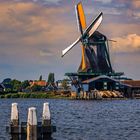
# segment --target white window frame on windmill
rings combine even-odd
[[[118,90],[119,90],[120,83],[118,82],[116,82],[115,85],[115,89]]]
[[[103,86],[104,90],[107,90],[107,84],[108,86],[107,82],[103,82]]]

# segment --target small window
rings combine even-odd
[[[118,81],[117,83],[116,81],[116,85],[119,85]]]
[[[107,85],[107,82],[104,82],[104,85]]]

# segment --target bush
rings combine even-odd
[[[21,96],[17,93],[15,94],[11,94],[11,98],[19,98]]]
[[[0,98],[5,98],[5,96],[3,95],[1,95]]]
[[[48,98],[49,96],[50,95],[43,93],[45,94],[42,94],[41,93],[40,98]]]
[[[63,98],[63,96],[55,94],[52,92],[43,93],[39,92],[34,92],[36,93],[11,93],[3,95],[0,95],[0,98]]]
[[[5,98],[11,98],[11,95],[13,94],[7,94],[6,93]]]
[[[32,92],[34,92],[41,91],[42,87],[38,85],[33,85],[31,88]]]
[[[21,93],[20,96],[20,98],[30,98],[31,94],[27,93]]]

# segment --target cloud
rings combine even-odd
[[[140,1],[138,0],[132,0],[131,2],[133,7],[136,8],[140,8]]]
[[[103,14],[112,15],[121,15],[122,13],[120,10],[114,7],[115,8],[111,7],[113,8],[101,7],[100,6],[100,11],[103,11]],[[93,16],[93,13],[97,13],[98,10],[96,9],[90,8],[92,7],[87,7],[85,10],[86,14],[92,14]]]
[[[97,2],[102,2],[104,4],[111,3],[113,1],[111,0],[94,0]]]
[[[118,43],[113,43],[113,50],[114,48],[115,52],[120,53],[139,53],[140,51],[140,36],[136,34],[130,34],[126,36],[113,38],[113,40],[116,40],[117,42]]]
[[[7,68],[3,68],[9,70],[13,70],[15,75],[19,76],[21,71],[24,76],[30,73],[32,76],[41,71],[45,71],[43,72],[46,73],[46,69],[51,72],[52,71],[56,72],[60,71],[59,69],[62,65],[63,60],[61,58],[61,50],[63,49],[73,41],[78,33],[77,31],[75,35],[76,25],[76,20],[70,20],[71,16],[69,13],[69,6],[62,7],[64,6],[43,6],[37,3],[29,2],[4,2],[0,4],[1,13],[0,11],[0,69],[2,69],[4,63]],[[35,71],[32,74],[28,71]],[[64,70],[60,72],[64,74]],[[70,59],[69,61],[68,59],[67,64],[69,63]],[[30,74],[26,77],[30,77]],[[54,68],[58,67],[57,70]],[[7,70],[5,70],[6,74]],[[74,18],[76,17],[71,17]],[[71,68],[72,70],[72,65]]]
[[[134,12],[133,15],[135,19],[140,19],[140,12]]]
[[[110,18],[111,22],[107,22],[102,25],[99,30],[103,33],[109,38],[113,38],[120,37],[120,38],[124,36],[127,36],[129,34],[137,34],[139,35],[140,33],[138,29],[139,29],[140,25],[139,23],[134,23],[136,22],[132,23],[124,23],[126,22],[122,23],[115,23],[113,19],[112,21]]]
[[[42,0],[45,2],[49,3],[53,3],[57,4],[62,0]]]
[[[10,3],[4,3],[0,5],[0,9],[2,9],[2,11],[0,14],[1,18],[0,19],[0,45],[7,46],[22,46],[23,44],[26,46],[31,46],[33,47],[42,45],[44,46],[50,44],[57,44],[57,42],[61,39],[68,38],[69,34],[73,30],[71,24],[72,23],[67,22],[61,15],[62,13],[62,15],[68,12],[68,11],[67,7],[63,8],[59,7],[49,7],[47,8],[37,4],[28,2],[29,3],[25,3],[21,2],[19,3],[14,3],[8,4]],[[62,19],[60,20],[57,19],[58,15]]]
[[[30,2],[39,3],[45,5],[43,4],[47,5],[45,4],[51,4],[58,5],[60,1],[61,2],[63,0],[1,0],[1,2]]]
[[[42,57],[47,56],[52,56],[53,55],[50,51],[44,50],[40,50],[40,56],[44,56]]]

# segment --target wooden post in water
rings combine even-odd
[[[51,118],[49,106],[49,103],[44,103],[43,108],[42,121],[42,125],[45,126],[51,126]]]
[[[37,140],[37,121],[36,108],[32,107],[28,109],[28,113],[27,128],[27,140]]]
[[[56,127],[51,125],[51,116],[49,107],[49,103],[44,103],[43,107],[42,122],[37,122],[36,108],[34,107],[29,108],[28,111],[28,117],[27,122],[21,122],[20,126],[19,124],[19,120],[18,105],[17,103],[13,103],[11,109],[11,116],[10,127],[8,126],[7,125],[6,129],[11,135],[11,139],[9,140],[52,140],[51,135],[54,132],[56,132]]]
[[[16,103],[12,103],[11,110],[11,116],[10,131],[12,139],[13,140],[19,140],[19,119],[18,104]]]
[[[11,112],[11,125],[16,126],[20,125],[19,124],[19,117],[18,108],[18,104],[16,103],[12,103]]]
[[[50,140],[51,138],[52,129],[51,124],[51,116],[49,107],[49,103],[44,103],[43,107],[42,122],[42,127],[43,133],[42,131],[43,135],[43,140]]]

